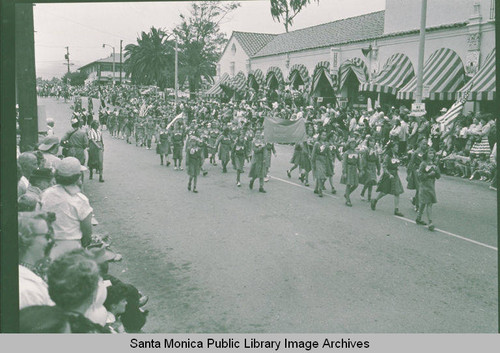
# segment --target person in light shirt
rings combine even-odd
[[[53,224],[55,242],[55,246],[51,253],[51,258],[53,259],[68,251],[73,249],[87,246],[90,242],[92,233],[92,226],[91,222],[93,209],[90,205],[87,197],[81,193],[81,171],[86,170],[75,157],[68,157],[61,160],[56,170],[55,178],[57,184],[45,190],[41,196],[42,210],[56,213],[56,220]]]
[[[40,267],[50,252],[53,242],[51,224],[54,218],[53,214],[41,212],[20,212],[18,219],[19,265],[19,301],[20,309],[35,305],[55,305],[49,296],[48,287]]]

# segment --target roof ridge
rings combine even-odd
[[[338,22],[349,20],[356,18],[365,17],[363,16],[373,15],[378,13],[385,12],[385,8],[384,10],[381,10],[364,14],[336,20],[323,23],[294,30],[287,32],[280,33],[279,35],[282,35],[300,31],[317,27],[333,23]]]
[[[233,34],[236,33],[254,34],[256,34],[271,35],[275,36],[280,35],[280,33],[276,34],[271,33],[257,32],[240,31],[236,31],[232,30]]]

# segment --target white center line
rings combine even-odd
[[[435,231],[437,231],[447,235],[461,239],[472,243],[498,251],[499,250],[495,247],[464,237],[447,231],[441,229],[435,228]],[[393,217],[398,218],[402,220],[416,224],[416,222],[410,219],[403,217],[395,216]]]
[[[434,230],[450,236],[470,242],[493,250],[498,251],[496,247],[476,241],[456,234],[437,228]],[[298,187],[308,190],[310,190],[310,188],[304,186],[290,181],[273,176],[269,176],[273,179]],[[410,219],[404,217],[394,216],[394,217],[411,223],[416,224],[416,222]],[[335,196],[330,194],[325,193],[324,195],[329,196],[335,198],[339,198]]]

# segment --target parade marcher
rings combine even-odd
[[[362,151],[361,156],[361,163],[360,182],[364,185],[361,194],[362,199],[364,199],[365,191],[368,191],[368,202],[371,202],[372,192],[373,186],[377,184],[377,177],[380,173],[381,168],[378,154],[375,148],[375,142],[373,138],[369,137],[367,140],[367,144],[366,148]]]
[[[420,203],[419,200],[418,187],[419,189],[418,174],[418,169],[423,159],[424,154],[426,153],[428,148],[427,141],[423,138],[419,143],[417,148],[411,155],[407,168],[407,188],[410,190],[416,190],[415,195],[412,199],[412,203],[417,211]]]
[[[350,195],[359,185],[359,178],[360,160],[358,152],[356,150],[356,141],[352,138],[347,141],[346,145],[346,149],[343,153],[342,166],[343,170],[342,171],[341,183],[346,185],[346,190],[344,196],[347,206],[352,207]]]
[[[240,176],[243,172],[244,165],[247,154],[246,149],[246,142],[243,131],[241,131],[235,142],[232,149],[231,155],[233,156],[235,164],[235,168],[237,173],[236,182],[236,186],[241,187]]]
[[[152,117],[150,116],[149,115],[146,119],[145,127],[146,139],[147,149],[151,150],[152,140],[152,139],[154,135],[156,127],[156,125]]]
[[[182,160],[182,151],[184,143],[184,135],[183,131],[182,131],[179,123],[177,122],[175,126],[174,130],[172,134],[173,156],[174,164],[174,170],[184,170],[181,166]]]
[[[209,130],[209,140],[208,145],[209,159],[209,163],[213,165],[217,165],[216,160],[216,153],[217,151],[215,147],[220,133],[214,122],[214,127],[212,129],[212,124],[210,123],[206,126]]]
[[[291,178],[291,172],[297,168],[299,168],[299,173],[300,175],[300,171],[299,164],[302,152],[303,147],[303,143],[301,140],[300,142],[296,142],[294,146],[294,151],[291,159],[290,162],[292,164],[291,168],[287,170],[287,174],[288,178]]]
[[[394,195],[394,215],[402,217],[404,216],[399,210],[399,195],[404,192],[402,184],[398,174],[398,168],[400,164],[400,161],[397,157],[397,151],[398,145],[391,141],[389,141],[385,149],[385,153],[384,162],[382,166],[383,172],[382,176],[378,184],[377,191],[379,194],[376,198],[371,200],[371,209],[375,210],[378,202],[381,198],[388,194]]]
[[[229,135],[230,130],[227,126],[223,131],[222,135],[219,136],[216,143],[215,149],[218,150],[218,156],[223,168],[222,173],[227,173],[227,165],[230,160],[230,152],[232,145],[232,141]]]
[[[426,223],[422,219],[422,215],[425,208],[428,220],[428,227],[431,231],[435,229],[435,227],[432,221],[432,208],[433,204],[437,203],[437,199],[435,189],[435,180],[440,178],[440,172],[439,167],[434,163],[435,153],[433,149],[429,149],[424,155],[423,160],[419,167],[418,171],[420,187],[419,188],[419,201],[420,203],[416,223],[420,225],[425,225]]]
[[[170,153],[170,135],[168,131],[164,122],[162,122],[159,126],[157,133],[157,137],[155,138],[157,143],[157,152],[160,156],[160,165],[164,165],[164,156],[165,158],[165,163],[167,167],[171,164],[168,156]]]
[[[259,179],[259,192],[265,193],[264,186],[264,179],[266,171],[266,166],[265,155],[267,151],[266,146],[264,139],[263,131],[260,130],[256,132],[252,147],[253,148],[253,152],[249,176],[251,179],[249,184],[249,188],[253,190],[253,186],[256,179]]]
[[[188,190],[191,191],[191,186],[193,185],[192,191],[195,193],[198,193],[197,188],[197,178],[200,173],[202,159],[201,155],[202,151],[199,145],[199,139],[195,136],[191,136],[188,142],[189,146],[186,152],[186,167],[188,175],[189,175]]]
[[[88,139],[87,134],[84,130],[80,128],[80,122],[76,119],[72,119],[72,130],[68,131],[61,139],[61,145],[67,149],[67,153],[62,152],[65,157],[74,157],[79,160],[81,165],[85,165],[85,155],[84,151],[88,146]]]
[[[311,157],[312,151],[315,141],[313,136],[314,132],[311,126],[307,130],[307,137],[303,144],[303,147],[299,164],[301,170],[301,174],[299,178],[305,185],[305,186],[309,186],[309,173],[312,169],[311,164]]]
[[[323,187],[327,177],[328,177],[329,164],[331,159],[329,147],[327,141],[327,135],[325,131],[324,131],[319,134],[318,139],[313,148],[311,159],[313,173],[316,183],[314,193],[319,195],[319,197],[323,197]]]
[[[96,120],[91,123],[91,128],[88,134],[89,144],[89,153],[88,151],[89,158],[88,162],[89,174],[89,179],[93,179],[93,170],[95,169],[99,176],[99,182],[104,182],[103,175],[103,158],[104,146],[102,137],[102,133],[99,129],[99,124]]]
[[[136,147],[143,147],[144,145],[145,128],[143,122],[142,118],[138,118],[135,123],[135,141]]]
[[[329,153],[329,158],[327,166],[327,175],[331,189],[331,194],[336,194],[336,190],[333,184],[333,176],[335,173],[335,164],[336,160],[342,161],[342,157],[338,149],[337,144],[335,140],[336,139],[335,134],[331,133],[330,134],[328,139],[327,137]]]
[[[274,144],[275,143],[268,143],[270,142],[266,143],[266,150],[267,148],[266,155],[266,175],[264,180],[265,182],[269,181],[269,172],[271,164],[271,156],[273,153],[275,158],[277,156],[276,151]]]

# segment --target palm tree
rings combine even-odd
[[[137,39],[137,44],[129,44],[125,46],[125,60],[124,62],[126,75],[131,78],[132,83],[146,85],[157,85],[163,90],[166,86],[173,87],[174,75],[174,55],[173,42],[168,40],[170,36],[165,30],[152,27],[148,33],[143,31]]]

